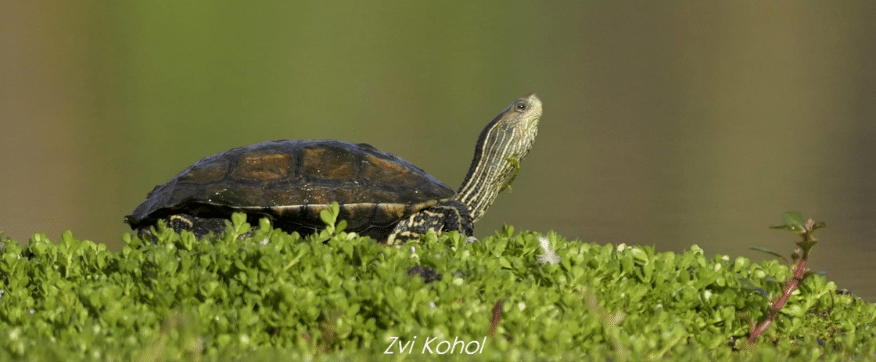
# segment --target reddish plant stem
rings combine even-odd
[[[496,329],[500,320],[501,320],[503,303],[502,301],[499,301],[494,304],[492,311],[491,326],[489,332],[490,338],[495,336]]]
[[[768,329],[778,315],[780,311],[786,303],[791,295],[798,287],[805,273],[805,265],[807,261],[806,254],[804,257],[799,260],[793,272],[793,276],[786,284],[781,297],[772,303],[768,313],[767,318],[751,331],[748,341],[749,344],[754,344],[759,336]]]

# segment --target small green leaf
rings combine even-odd
[[[758,251],[766,253],[776,257],[781,258],[787,262],[788,262],[788,259],[782,255],[778,253],[764,247],[756,246],[749,246],[749,249]]]
[[[248,216],[244,213],[238,212],[237,213],[233,213],[231,219],[235,230],[239,229],[242,224],[246,223],[247,217]]]
[[[799,212],[791,211],[782,214],[782,220],[785,225],[794,228],[801,228],[804,224],[805,220]]]
[[[325,209],[320,212],[320,219],[328,226],[334,226],[336,221],[337,213],[333,209],[333,207],[338,204],[333,204],[332,207]]]

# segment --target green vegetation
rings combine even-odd
[[[394,360],[398,359],[485,360],[846,360],[873,359],[876,352],[876,306],[836,292],[836,286],[818,274],[799,279],[798,287],[786,294],[786,281],[794,280],[793,270],[775,259],[756,264],[742,257],[707,257],[697,245],[682,253],[657,253],[649,246],[601,245],[566,240],[554,233],[516,232],[511,227],[472,245],[458,234],[428,235],[421,242],[388,248],[343,231],[343,222],[335,226],[336,213],[323,214],[330,228],[305,238],[272,229],[265,221],[253,229],[237,214],[225,233],[199,242],[189,232],[181,235],[160,226],[154,244],[126,234],[126,246],[120,253],[109,252],[104,245],[78,240],[66,232],[60,243],[52,243],[43,235],[34,235],[25,247],[5,238],[0,249],[0,360],[144,360]],[[753,345],[746,342],[756,323],[770,318],[770,301],[784,297],[785,302]],[[407,270],[420,264],[441,274],[440,280],[429,283]]]

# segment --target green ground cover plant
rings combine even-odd
[[[799,256],[790,267],[778,259],[754,263],[744,257],[708,256],[695,244],[683,253],[656,253],[651,246],[603,245],[567,240],[555,233],[517,232],[510,226],[474,244],[457,233],[433,234],[398,247],[387,247],[344,231],[336,210],[322,214],[328,228],[306,238],[274,229],[265,221],[252,228],[237,214],[224,233],[197,241],[192,234],[159,227],[154,242],[126,234],[124,250],[112,253],[104,245],[77,239],[68,231],[57,244],[36,233],[25,246],[6,238],[0,247],[0,360],[135,360],[140,361],[211,360],[630,360],[873,360],[876,352],[876,306],[836,290],[836,285],[819,275],[805,273]],[[799,233],[806,224],[797,218],[786,218],[785,228]]]

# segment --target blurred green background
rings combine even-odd
[[[466,173],[480,129],[515,98],[536,91],[546,105],[539,136],[510,194],[505,192],[476,227],[478,237],[489,235],[506,223],[521,229],[554,230],[571,239],[600,243],[654,244],[658,251],[681,251],[696,243],[710,254],[767,258],[747,246],[761,245],[787,255],[793,250],[793,235],[767,229],[788,209],[828,222],[810,266],[870,301],[876,301],[876,242],[876,30],[876,1],[765,3],[757,1],[610,1],[358,2],[344,1],[247,3],[216,1],[69,2],[9,1],[0,9],[0,146],[0,231],[22,241],[38,231],[57,239],[63,229],[120,250],[124,216],[145,199],[146,193],[204,156],[263,140],[294,138],[334,138],[370,144],[403,157],[456,188]]]

